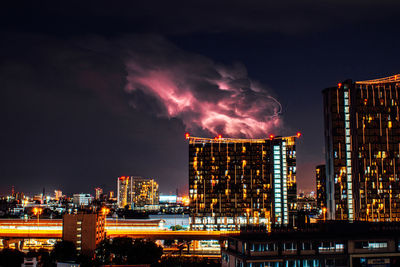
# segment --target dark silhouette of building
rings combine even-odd
[[[105,237],[105,217],[103,214],[95,213],[90,213],[80,212],[77,214],[64,214],[63,219],[63,231],[62,238],[66,241],[70,241],[74,243],[78,252],[90,256],[92,256],[96,247]]]
[[[400,182],[399,178],[400,166],[400,123],[399,106],[400,74],[380,79],[355,82],[349,80],[339,83],[336,87],[328,88],[323,91],[324,104],[327,188],[327,201],[329,219],[349,220],[382,221],[400,221]]]
[[[296,211],[296,160],[295,139],[301,135],[286,137],[276,137],[272,136],[268,139],[235,139],[218,137],[214,139],[193,137],[186,136],[189,140],[189,186],[190,208],[190,221],[191,229],[200,230],[233,230],[244,224],[289,225],[294,223]]]
[[[316,168],[316,189],[317,203],[317,207],[324,217],[326,216],[327,208],[327,204],[326,200],[327,198],[326,193],[327,195],[326,188],[326,170],[325,165],[318,165]]]

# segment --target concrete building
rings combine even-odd
[[[74,243],[79,253],[86,254],[84,255],[92,256],[96,247],[105,237],[105,216],[101,214],[93,213],[87,213],[81,212],[77,214],[65,214],[63,217],[63,225],[62,240],[70,241]]]

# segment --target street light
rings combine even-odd
[[[325,206],[323,209],[323,219],[325,222],[326,218],[326,213],[327,209]]]
[[[101,213],[104,215],[102,216],[106,216],[110,211],[110,209],[106,207],[104,207],[101,209]]]
[[[39,227],[39,219],[40,213],[41,215],[43,210],[44,209],[40,208],[35,207],[33,210],[34,215],[37,216],[37,223]]]
[[[110,211],[110,209],[106,207],[104,207],[101,209],[101,213],[104,217],[104,231],[106,227],[106,221],[107,215]]]

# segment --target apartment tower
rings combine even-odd
[[[189,187],[190,209],[190,224],[192,230],[232,230],[239,229],[241,225],[251,224],[280,225],[290,225],[294,223],[296,208],[296,160],[295,139],[299,136],[285,137],[275,137],[271,135],[269,139],[236,139],[219,137],[214,139],[207,138],[191,137],[187,133],[186,137],[189,141]]]
[[[399,114],[400,74],[388,77],[379,79],[355,82],[347,80],[332,88],[328,88],[323,91],[324,105],[324,117],[326,157],[327,199],[328,213],[329,219],[346,220],[351,221],[355,220],[372,221],[400,221],[400,183],[399,179],[400,165],[400,118]]]

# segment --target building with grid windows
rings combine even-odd
[[[138,209],[154,209],[158,207],[159,201],[159,187],[157,182],[153,179],[148,179],[137,176],[122,176],[117,179],[118,207],[123,208],[128,205],[129,208]]]
[[[129,208],[130,208],[132,204],[132,180],[133,180],[131,176],[122,176],[117,178],[117,199],[118,207],[121,208],[125,208],[128,204]]]
[[[329,219],[347,220],[382,221],[400,221],[400,182],[399,177],[400,167],[400,117],[399,113],[400,75],[396,75],[379,79],[355,82],[348,80],[332,88],[328,88],[323,91],[324,105],[324,118],[326,157],[327,201]]]
[[[103,214],[95,213],[90,213],[80,212],[76,214],[63,214],[63,226],[62,239],[66,241],[70,241],[74,243],[78,252],[89,256],[93,256],[95,250],[97,245],[105,238],[105,217]]]
[[[296,210],[296,159],[295,140],[299,136],[285,137],[276,137],[272,136],[268,139],[244,139],[218,138],[212,139],[186,136],[189,141],[189,187],[190,209],[190,227],[194,230],[237,230],[242,225],[248,224],[283,225],[290,225],[294,223]]]
[[[135,208],[144,208],[153,209],[158,206],[159,202],[159,186],[157,182],[153,179],[148,179],[140,177],[133,177],[132,188],[132,197],[133,203]]]
[[[349,223],[344,221],[333,221],[321,223],[311,224],[304,228],[299,228],[295,231],[282,229],[268,233],[264,230],[248,227],[241,229],[240,234],[228,237],[226,243],[221,249],[221,267],[283,267],[287,266],[310,267],[320,266],[325,267],[339,267],[396,266],[400,266],[400,237],[399,233],[400,227],[399,223],[382,223],[360,222]]]

